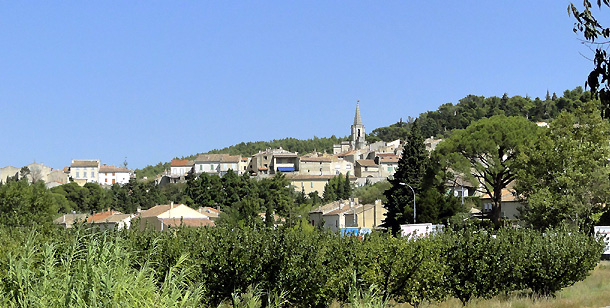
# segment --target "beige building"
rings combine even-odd
[[[328,156],[304,156],[299,159],[299,174],[308,175],[334,175],[332,161],[333,161],[332,157]]]
[[[5,183],[9,177],[19,177],[20,168],[15,167],[11,166],[5,166],[7,167],[0,168],[0,182]]]
[[[519,209],[524,205],[516,198],[514,190],[510,189],[502,189],[502,193],[501,202],[502,200],[500,217],[508,219],[517,219],[519,213]],[[481,195],[480,199],[482,206],[482,213],[491,213],[493,203],[491,197],[486,194],[482,196]]]
[[[59,217],[53,221],[54,223],[63,227],[67,229],[72,228],[74,224],[86,222],[87,218],[87,214],[63,214],[63,215]]]
[[[170,227],[177,227],[181,225],[188,226],[214,226],[214,222],[206,215],[183,204],[174,204],[172,203],[168,205],[158,205],[147,210],[141,212],[139,216],[140,229],[143,230],[149,228],[160,231],[166,230]]]
[[[228,171],[229,169],[233,170],[236,174],[243,174],[243,171],[240,170],[240,163],[242,159],[241,156],[234,156],[227,154],[200,154],[194,162],[194,170],[198,175],[204,172],[210,174],[215,174],[220,176],[224,176]]]
[[[287,174],[297,172],[299,171],[299,162],[298,153],[289,152],[281,148],[277,149],[267,149],[266,151],[257,153],[251,157],[247,170],[252,176],[272,176],[278,172],[282,172]]]
[[[398,168],[398,161],[399,159],[397,155],[389,153],[391,154],[379,154],[375,159],[376,164],[379,166],[379,176],[383,178],[387,178],[391,176],[395,173]]]
[[[54,183],[54,182],[62,185],[68,183],[69,181],[68,174],[67,174],[62,170],[53,170],[48,174],[47,179],[47,183]]]
[[[87,183],[98,183],[100,160],[72,160],[70,167],[70,176],[75,182],[81,186]]]
[[[318,175],[296,174],[287,174],[286,177],[290,182],[296,192],[303,192],[306,194],[313,192],[317,192],[320,197],[324,196],[323,195],[325,186],[334,175]],[[355,180],[355,177],[350,180]]]
[[[355,171],[355,176],[359,178],[375,178],[380,177],[379,169],[379,165],[376,164],[374,160],[358,160],[357,162],[356,160]]]
[[[327,228],[333,231],[337,231],[344,228],[367,228],[374,229],[379,227],[385,218],[387,211],[382,205],[380,200],[372,204],[363,205],[359,203],[357,198],[350,200],[342,200],[329,203],[310,211],[309,215],[311,224],[318,227]]]

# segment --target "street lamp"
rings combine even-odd
[[[407,186],[412,190],[414,199],[413,201],[414,219],[414,225],[416,222],[416,207],[415,194],[414,190],[410,185],[405,183],[399,182],[399,185],[406,186]]]

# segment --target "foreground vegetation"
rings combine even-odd
[[[232,229],[219,227],[176,229],[161,233],[132,231],[100,232],[85,228],[40,232],[17,229],[4,229],[0,238],[0,307],[189,307],[229,305],[246,306],[258,302],[277,306],[326,307],[335,302],[380,306],[391,301],[415,305],[438,302],[454,297],[465,303],[517,291],[531,292],[537,296],[552,296],[562,289],[584,279],[598,262],[602,247],[599,241],[582,233],[562,229],[550,230],[545,235],[533,230],[500,229],[493,236],[491,231],[470,229],[448,230],[442,234],[420,239],[392,237],[383,233],[375,233],[363,239],[298,227],[279,229]]]

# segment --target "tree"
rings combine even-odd
[[[425,173],[429,165],[429,160],[428,153],[425,147],[424,141],[419,129],[418,121],[416,120],[413,124],[402,153],[402,155],[398,162],[398,167],[392,179],[389,180],[392,186],[384,192],[387,199],[385,206],[387,210],[386,218],[384,220],[384,225],[390,229],[395,235],[399,230],[401,225],[413,220],[414,215],[413,208],[409,205],[413,204],[414,197],[422,191]],[[412,187],[413,191],[409,188]]]
[[[547,228],[557,226],[566,221],[576,223],[585,231],[590,231],[608,200],[609,189],[608,176],[610,168],[606,166],[610,151],[608,141],[610,137],[610,124],[603,120],[597,110],[597,103],[589,102],[573,114],[564,112],[537,136],[537,142],[523,152],[519,158],[523,167],[518,173],[517,190],[526,202],[520,213],[522,219],[533,227],[543,231]]]
[[[589,47],[595,46],[595,55],[593,60],[594,68],[588,76],[585,86],[589,86],[592,92],[597,94],[601,102],[602,118],[610,119],[610,57],[607,52],[607,46],[610,42],[606,41],[602,42],[596,41],[600,36],[605,39],[610,38],[610,29],[601,25],[591,12],[592,5],[590,0],[583,0],[583,10],[581,11],[571,2],[568,8],[568,14],[573,16],[576,20],[573,30],[576,33],[583,33],[585,41],[589,42]],[[599,8],[603,6],[610,7],[610,0],[597,0],[596,3]]]
[[[17,181],[10,181],[0,186],[0,222],[5,225],[13,227],[18,227],[39,228],[46,229],[51,227],[53,218],[58,212],[58,207],[56,203],[56,199],[51,192],[47,190],[44,183],[38,182],[30,185],[25,177]]]
[[[452,133],[451,137],[439,144],[436,149],[442,163],[447,165],[455,171],[471,175],[480,185],[480,189],[492,198],[492,221],[497,228],[501,225],[500,219],[502,190],[514,180],[518,169],[517,158],[523,147],[529,143],[535,137],[537,126],[523,117],[508,117],[500,115],[489,118],[485,118],[473,123],[464,130],[457,130]]]

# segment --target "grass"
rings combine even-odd
[[[591,275],[586,279],[560,291],[555,298],[533,298],[522,293],[517,293],[509,295],[501,295],[488,300],[478,299],[471,300],[465,307],[470,308],[527,308],[531,307],[538,308],[580,308],[591,307],[597,308],[610,306],[610,261],[601,261]],[[452,298],[441,303],[422,305],[422,307],[429,308],[444,308],[463,307],[460,301],[454,298]],[[402,308],[411,307],[408,303],[394,306]]]

